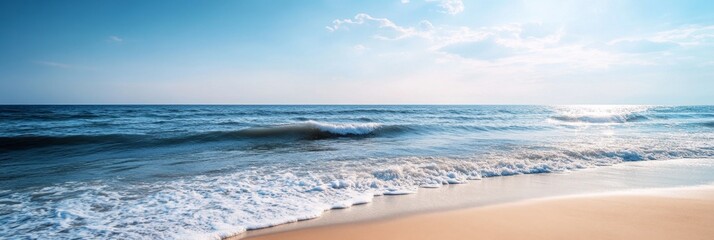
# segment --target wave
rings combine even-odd
[[[314,140],[326,139],[344,137],[362,137],[385,136],[407,130],[408,127],[395,125],[388,126],[377,123],[331,123],[312,121],[297,123],[271,126],[265,127],[256,127],[233,131],[207,132],[174,139],[172,140],[177,142],[198,141],[202,142],[209,141],[233,140],[244,139],[268,139],[272,138],[281,139]]]
[[[550,119],[562,122],[573,123],[619,123],[636,122],[649,120],[650,118],[644,115],[632,113],[633,114],[626,114],[620,115],[616,114],[610,115],[561,115],[550,117]]]
[[[607,158],[596,161],[576,161],[566,158],[553,160],[548,156],[540,160],[512,158],[477,161],[466,159],[438,158],[427,158],[367,159],[356,163],[350,168],[329,172],[336,166],[323,162],[313,166],[309,163],[294,165],[290,168],[277,170],[273,168],[243,170],[225,175],[199,176],[185,180],[115,186],[109,181],[91,183],[81,182],[69,182],[37,189],[32,192],[14,194],[5,200],[16,202],[8,213],[10,223],[17,219],[33,219],[20,222],[21,226],[13,228],[0,226],[0,237],[35,238],[62,231],[67,238],[78,236],[97,238],[110,234],[115,238],[134,239],[222,239],[247,231],[316,218],[331,209],[341,209],[372,201],[374,196],[418,193],[418,188],[434,188],[454,184],[460,184],[489,177],[569,171],[619,163],[623,160],[617,157]],[[687,159],[686,165],[695,164],[711,168],[713,162],[693,159]],[[669,154],[655,154],[666,159],[677,157]],[[62,198],[78,192],[82,193],[67,200]],[[166,216],[147,221],[147,216]],[[135,224],[145,221],[149,224]],[[186,218],[186,212],[192,213]]]
[[[104,118],[108,118],[110,116],[104,116],[97,114],[85,111],[85,112],[74,113],[70,114],[64,113],[17,113],[11,112],[0,114],[0,119],[6,120],[27,121],[56,121],[77,120],[96,119],[104,117]]]
[[[109,145],[113,147],[134,147],[168,145],[202,142],[215,142],[237,140],[266,139],[289,140],[315,140],[345,137],[365,137],[386,136],[405,131],[409,127],[396,125],[385,125],[377,123],[332,123],[312,121],[306,121],[298,123],[260,127],[255,127],[232,131],[214,131],[199,133],[193,133],[166,137],[162,136],[122,134],[88,135],[54,136],[47,136],[25,135],[9,137],[0,137],[0,149],[9,150],[21,150],[59,146],[90,145]]]
[[[321,131],[339,135],[362,135],[369,134],[383,126],[378,123],[350,123],[342,124],[324,123],[313,121],[309,121],[300,125],[304,127],[319,129]]]
[[[202,139],[214,139],[218,140],[226,138],[260,138],[283,137],[297,137],[303,139],[320,139],[340,137],[374,136],[382,134],[397,133],[405,130],[409,127],[395,125],[389,126],[376,123],[332,123],[312,121],[305,121],[305,122],[264,127],[255,127],[243,129],[235,131],[213,132],[209,132],[191,136],[189,138]]]
[[[61,136],[46,136],[26,135],[10,137],[0,137],[0,149],[7,150],[20,150],[58,146],[86,145],[91,144],[127,143],[140,141],[145,138],[140,135],[108,134],[110,135],[83,135]]]
[[[700,125],[705,127],[714,128],[714,121],[708,121],[710,122],[705,122],[699,123]]]

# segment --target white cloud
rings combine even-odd
[[[544,65],[562,65],[560,69],[600,69],[621,64],[648,64],[646,62],[614,52],[590,47],[583,43],[571,42],[561,42],[567,32],[561,27],[547,27],[537,23],[529,24],[509,24],[478,28],[463,26],[434,25],[425,19],[414,26],[401,26],[386,18],[376,18],[362,12],[352,19],[335,20],[331,30],[344,29],[349,25],[353,26],[375,24],[379,31],[371,37],[377,40],[397,41],[409,38],[422,39],[424,44],[417,46],[423,49],[416,49],[431,55],[435,61],[465,64],[478,68],[500,68],[508,66],[518,66],[522,68],[531,68]]]
[[[432,23],[426,20],[422,20],[419,24],[418,29],[421,31],[430,31],[434,29],[434,27]]]
[[[427,2],[430,2],[439,1],[439,7],[441,7],[444,12],[448,14],[455,15],[460,13],[464,11],[464,5],[462,0],[427,0]]]
[[[580,95],[589,96],[595,103],[605,96],[615,96],[625,100],[653,81],[688,80],[687,74],[693,70],[712,66],[712,47],[714,43],[714,25],[688,25],[655,31],[641,32],[654,26],[646,26],[625,32],[627,26],[616,26],[617,29],[601,28],[600,24],[567,24],[549,19],[540,19],[535,22],[516,22],[511,24],[461,25],[454,22],[464,22],[445,15],[434,19],[392,18],[388,15],[382,16],[363,13],[352,18],[335,20],[329,29],[352,29],[332,33],[342,35],[339,39],[349,39],[349,43],[341,47],[350,48],[357,42],[368,45],[370,54],[356,58],[346,55],[351,67],[370,70],[357,72],[355,77],[345,73],[346,79],[376,79],[389,85],[382,95],[387,96],[396,88],[400,92],[408,92],[410,97],[448,102],[473,101],[480,99],[519,99],[523,102],[530,102],[539,97],[549,98],[556,103],[563,100],[582,99]],[[463,6],[450,8],[441,6],[440,1],[430,1],[429,6],[445,13],[456,14],[463,11]],[[712,76],[710,72],[700,71],[692,76],[702,79]],[[493,19],[502,24],[505,19]],[[583,13],[571,12],[567,14],[579,15]],[[434,96],[447,96],[437,100]],[[359,52],[358,47],[354,46],[355,52]]]
[[[650,53],[667,51],[675,48],[679,46],[678,44],[670,42],[655,42],[650,40],[644,39],[630,39],[626,40],[613,41],[607,44],[608,48],[614,51],[637,54],[644,53]]]
[[[112,35],[107,38],[107,41],[116,43],[120,43],[124,41],[124,39],[120,37],[113,35]]]
[[[410,0],[401,0],[401,3],[406,4],[410,2]]]
[[[640,36],[620,38],[608,42],[608,45],[614,45],[621,44],[624,42],[640,42],[663,43],[669,43],[681,46],[695,46],[707,44],[714,44],[714,25],[703,26],[695,25],[688,26],[684,26],[669,30],[662,31],[651,34]]]
[[[359,13],[352,19],[335,19],[333,26],[328,28],[335,30],[340,29],[345,29],[347,25],[361,25],[372,22],[377,24],[378,29],[388,31],[382,31],[378,34],[373,35],[374,38],[380,40],[399,40],[409,38],[420,38],[426,40],[429,44],[428,49],[434,51],[441,51],[443,48],[460,43],[477,42],[483,41],[488,39],[505,48],[523,49],[529,51],[547,48],[558,43],[565,34],[563,28],[553,29],[549,33],[542,36],[526,36],[524,33],[525,28],[542,27],[539,25],[509,24],[475,29],[464,26],[452,27],[454,26],[435,26],[430,22],[426,20],[421,20],[416,27],[406,26],[401,26],[386,18],[377,18],[363,13]]]
[[[699,45],[709,43],[713,43],[712,40],[714,40],[714,24],[709,26],[687,26],[667,31],[659,32],[648,38],[649,40],[657,42],[671,42],[676,43],[680,45]]]
[[[391,37],[377,34],[378,35],[373,36],[378,39],[387,40],[395,40],[410,37],[418,32],[412,27],[405,27],[399,26],[390,20],[386,18],[376,18],[364,13],[359,13],[352,19],[335,19],[332,26],[325,27],[332,32],[342,29],[348,29],[347,25],[360,25],[373,23],[377,25],[379,29],[384,29],[392,32]]]

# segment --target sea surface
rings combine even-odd
[[[318,217],[327,210],[369,202],[374,196],[416,193],[418,188],[433,188],[491,177],[525,174],[559,172],[613,165],[620,162],[714,157],[714,106],[346,106],[298,106],[139,105],[135,106],[0,106],[0,239],[178,239],[219,238],[250,230]]]

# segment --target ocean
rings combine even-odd
[[[0,239],[139,239],[218,238],[256,229],[318,217],[328,210],[370,202],[374,196],[411,194],[422,188],[432,188],[501,176],[561,172],[615,165],[622,162],[714,157],[714,106],[580,106],[384,105],[275,105],[119,105],[83,106],[0,106]]]

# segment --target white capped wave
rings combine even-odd
[[[369,134],[382,127],[382,124],[376,123],[331,123],[314,121],[310,120],[300,124],[307,126],[318,129],[321,131],[339,135],[364,135]]]
[[[643,106],[563,106],[555,108],[558,113],[557,115],[550,117],[550,119],[567,123],[623,123],[648,119],[648,117],[642,113],[649,109],[649,107]]]

